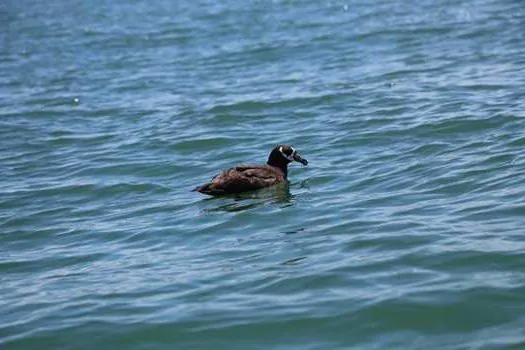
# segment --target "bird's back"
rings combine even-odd
[[[286,180],[284,173],[279,169],[275,167],[267,165],[241,165],[229,169],[214,177],[211,182],[198,187],[195,190],[201,193],[211,195],[219,195],[232,194],[250,191],[272,186]]]

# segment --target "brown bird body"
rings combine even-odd
[[[210,182],[196,188],[194,190],[204,194],[216,196],[242,193],[272,186],[287,181],[287,166],[292,161],[296,161],[306,165],[308,164],[307,160],[300,157],[292,147],[281,145],[273,149],[268,158],[267,164],[261,165],[239,165],[224,171],[213,178]]]

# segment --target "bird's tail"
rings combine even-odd
[[[207,193],[211,191],[211,183],[206,183],[206,184],[199,186],[195,187],[192,191],[194,191],[202,193]]]
[[[210,182],[203,185],[197,187],[192,190],[192,191],[196,191],[201,193],[204,194],[213,196],[224,195],[225,191],[221,188],[217,188],[215,184]]]

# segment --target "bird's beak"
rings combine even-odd
[[[308,161],[300,156],[298,153],[296,153],[293,155],[293,159],[298,162],[306,166],[308,163]]]

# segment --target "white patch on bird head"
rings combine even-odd
[[[283,157],[290,161],[293,161],[294,159],[295,153],[296,155],[296,150],[292,147],[289,148],[293,151],[292,152],[290,155],[288,155],[283,151],[283,147],[280,147],[279,150]]]

